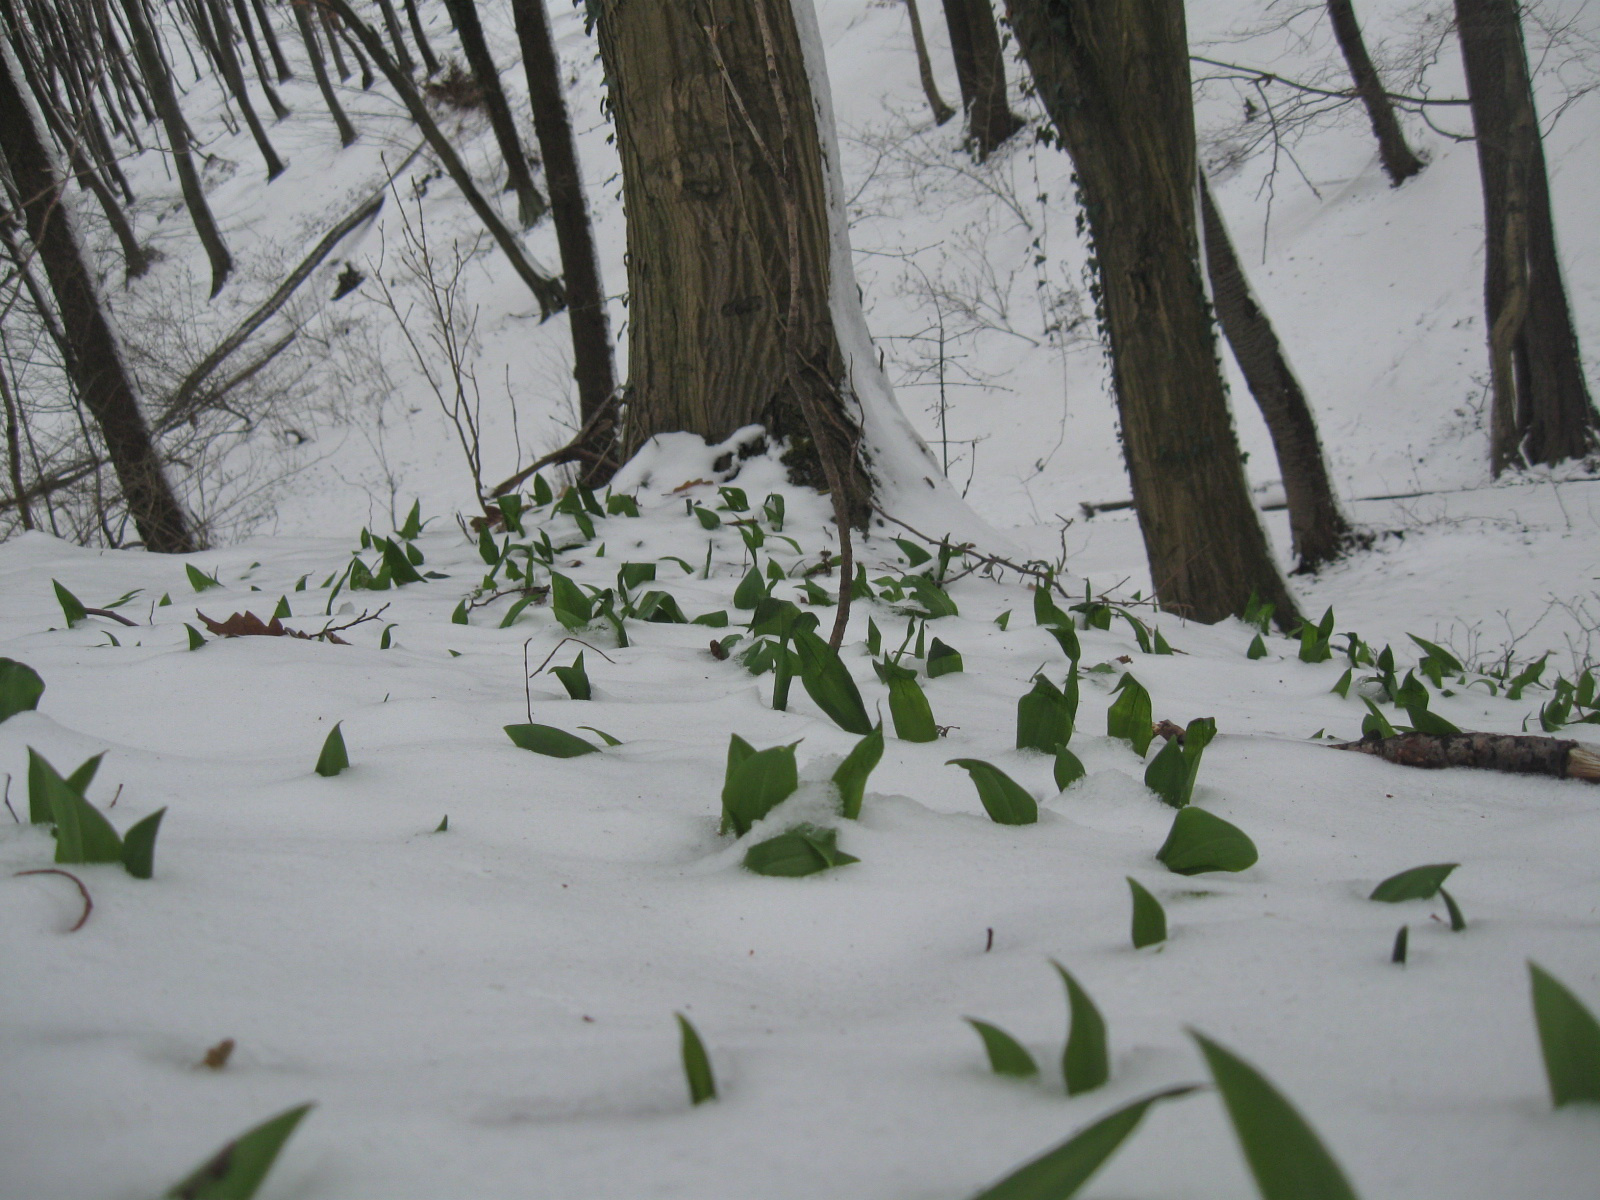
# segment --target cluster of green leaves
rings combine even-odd
[[[162,808],[135,823],[121,836],[102,813],[85,798],[104,755],[91,757],[65,777],[31,747],[28,751],[29,822],[52,827],[56,844],[54,860],[57,864],[120,863],[133,878],[148,879],[152,876],[156,839],[166,808]]]
[[[1059,964],[1052,962],[1066,988],[1068,1007],[1068,1033],[1061,1060],[1063,1081],[1068,1095],[1077,1095],[1100,1087],[1109,1079],[1110,1063],[1105,1021],[1090,997],[1074,977]],[[980,1036],[993,1073],[1019,1078],[1032,1077],[1038,1073],[1037,1064],[1030,1053],[1010,1034],[991,1023],[967,1016],[966,1020]]]
[[[1148,765],[1145,774],[1145,783],[1172,807],[1182,809],[1190,803],[1203,752],[1217,734],[1215,720],[1209,717],[1192,720],[1182,735],[1172,736]]]

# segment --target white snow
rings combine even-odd
[[[450,619],[487,568],[453,515],[473,510],[455,437],[372,305],[360,296],[326,308],[314,412],[290,413],[312,441],[282,454],[247,443],[237,491],[298,465],[298,474],[234,508],[242,533],[187,559],[77,547],[40,533],[0,543],[0,655],[31,664],[47,685],[39,710],[0,722],[0,771],[24,820],[31,746],[64,771],[105,751],[90,797],[119,829],[166,805],[152,880],[71,865],[95,909],[77,932],[73,885],[53,876],[14,876],[53,863],[44,830],[0,818],[0,1196],[129,1198],[158,1195],[234,1134],[295,1103],[317,1101],[260,1192],[263,1200],[429,1197],[958,1200],[1117,1105],[1206,1072],[1186,1028],[1233,1048],[1265,1072],[1306,1116],[1365,1198],[1592,1198],[1600,1181],[1600,1111],[1551,1109],[1528,997],[1526,959],[1539,962],[1600,1012],[1600,795],[1589,784],[1472,772],[1412,772],[1311,739],[1358,737],[1366,707],[1332,693],[1344,656],[1316,665],[1296,659],[1296,643],[1269,637],[1267,659],[1245,655],[1254,632],[1237,621],[1207,628],[1132,609],[1180,653],[1140,653],[1131,628],[1082,629],[1085,674],[1073,747],[1088,778],[1057,793],[1046,757],[1014,749],[1016,702],[1038,669],[1061,682],[1068,664],[1015,573],[954,583],[959,612],[926,629],[963,653],[966,671],[921,682],[946,737],[921,745],[890,736],[858,822],[831,821],[858,862],[799,880],[753,876],[739,865],[749,843],[825,813],[821,780],[856,742],[794,685],[787,713],[769,707],[773,678],[717,659],[707,643],[740,632],[731,599],[751,557],[726,511],[708,532],[684,502],[716,509],[719,485],[782,495],[796,551],[769,531],[759,561],[798,576],[832,542],[826,499],[791,488],[768,456],[713,468],[722,448],[659,438],[616,481],[643,516],[595,518],[595,539],[556,555],[557,569],[582,584],[612,587],[623,562],[651,562],[689,617],[728,609],[728,628],[629,621],[623,649],[603,627],[582,633],[594,700],[572,701],[546,670],[524,685],[523,668],[574,657],[546,603],[500,629],[514,596]],[[1600,485],[1581,466],[1488,482],[1482,396],[1481,233],[1472,145],[1407,126],[1433,158],[1419,178],[1388,188],[1357,115],[1314,133],[1295,152],[1320,194],[1279,178],[1263,252],[1263,164],[1249,164],[1216,188],[1254,285],[1295,359],[1351,516],[1381,534],[1371,550],[1293,584],[1305,609],[1417,663],[1409,632],[1444,644],[1475,669],[1552,652],[1544,680],[1600,659]],[[977,171],[961,155],[957,128],[931,129],[916,78],[903,6],[817,0],[843,146],[838,177],[876,341],[851,351],[858,390],[881,348],[906,417],[999,535],[1129,604],[1149,587],[1135,520],[1078,504],[1126,496],[1100,350],[1089,326],[1053,339],[1042,331],[1079,277],[1069,163],[1026,136]],[[173,345],[204,347],[416,142],[387,93],[343,88],[363,140],[342,153],[307,78],[284,90],[296,116],[271,128],[289,173],[262,188],[248,138],[211,123],[212,152],[241,165],[212,191],[241,279],[208,307],[203,261],[179,212],[138,226],[168,258],[108,301],[133,338],[136,314],[174,311]],[[495,251],[468,268],[490,482],[567,437],[552,421],[568,411],[564,319],[541,324],[525,290]],[[1126,744],[1105,736],[1109,686],[1130,670],[1150,691],[1157,720],[1215,716],[1220,736],[1205,753],[1195,802],[1246,830],[1261,852],[1237,875],[1168,873],[1154,857],[1173,817]],[[1082,1196],[1233,1200],[1255,1193],[1213,1092],[1156,1109]],[[1600,237],[1592,218],[1600,98],[1574,103],[1548,135],[1560,243],[1589,364],[1600,346]],[[625,339],[622,213],[581,12],[554,3],[614,317]],[[803,791],[737,842],[717,833],[729,733],[758,747],[797,742]],[[448,577],[381,592],[339,592],[320,583],[348,563],[362,525],[387,535],[419,497],[428,528],[417,541],[429,570]],[[445,179],[413,200],[420,165],[400,179],[380,222],[328,263],[323,298],[343,260],[392,271],[398,201],[420,204],[438,246],[474,235],[472,217]],[[1067,1019],[1055,958],[1083,983],[1107,1019],[1113,1078],[1105,1088],[1068,1100],[1058,1066]],[[301,631],[389,606],[343,635],[352,643],[213,638],[194,652],[184,627],[248,610],[267,618],[284,596]],[[1533,687],[1519,701],[1453,683],[1432,709],[1464,728],[1519,732],[1551,694]],[[1037,825],[1001,827],[986,817],[966,773],[947,760],[978,757],[1009,772],[1041,801]],[[1438,901],[1389,906],[1365,898],[1378,881],[1406,867],[1460,862],[1448,884],[1469,926],[1456,934]],[[871,710],[889,707],[864,645],[870,617],[891,653],[907,632],[892,604],[858,601],[843,657]],[[1034,1052],[1042,1079],[1008,1081],[990,1074],[968,1015],[999,1023]],[[574,760],[517,749],[501,727],[530,719],[623,745]],[[690,1107],[678,1055],[675,1011],[697,1026],[721,1096]],[[1129,875],[1165,905],[1171,937],[1144,951],[1129,946]],[[1250,472],[1263,489],[1278,483],[1269,441],[1236,379],[1232,396]],[[1260,16],[1260,5],[1210,0],[1189,5],[1193,38],[1216,39]],[[927,332],[942,315],[947,331],[948,445],[942,446]],[[67,628],[51,580],[93,607],[141,589],[118,613]],[[870,581],[909,570],[885,528],[860,551]],[[334,779],[312,773],[328,730],[341,721],[352,766]],[[922,14],[947,99],[957,94],[938,5]],[[508,84],[520,92],[508,17],[484,5]],[[1220,58],[1321,53],[1269,37],[1228,46]],[[463,146],[480,179],[493,180],[493,139],[469,124]],[[141,193],[173,194],[155,154],[128,164]],[[1375,35],[1401,36],[1406,5],[1371,5]],[[890,509],[937,537],[950,508]],[[536,513],[557,547],[577,542],[576,522]],[[1546,4],[1594,34],[1594,13],[1576,0]],[[440,51],[452,37],[438,5],[423,5]],[[222,587],[194,593],[183,564],[216,574]],[[220,1071],[198,1063],[230,1036],[234,1054]],[[1410,926],[1404,966],[1389,961],[1395,929]],[[1436,94],[1458,84],[1446,43]],[[1264,515],[1286,555],[1282,512]],[[529,247],[554,260],[547,227]]]

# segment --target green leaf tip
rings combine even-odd
[[[1036,823],[1038,818],[1038,804],[1030,793],[1003,771],[984,760],[966,758],[950,759],[945,765],[956,765],[967,771],[979,794],[980,801],[991,819],[999,824],[1024,825]]]
[[[754,874],[783,877],[803,877],[835,867],[860,862],[858,858],[837,849],[837,831],[802,823],[777,836],[750,847],[743,860],[743,866]]]
[[[1131,937],[1134,948],[1138,949],[1165,941],[1168,935],[1166,916],[1161,903],[1133,877],[1125,877],[1132,895]]]
[[[21,712],[36,710],[45,688],[42,678],[30,666],[13,659],[0,657],[0,723]]]
[[[1430,899],[1439,891],[1442,884],[1459,864],[1453,863],[1422,865],[1404,871],[1383,880],[1373,891],[1368,899],[1390,903],[1397,903],[1414,899]]]
[[[588,741],[561,729],[540,724],[523,723],[504,726],[504,731],[513,743],[520,748],[551,757],[568,758],[599,752],[599,748]]]
[[[681,1036],[681,1058],[691,1102],[695,1106],[717,1098],[716,1085],[710,1061],[702,1040],[694,1026],[680,1013],[675,1013]]]
[[[314,769],[317,774],[324,777],[335,777],[350,766],[340,722],[335,724],[325,741]]]
[[[982,1041],[993,1074],[1019,1078],[1031,1077],[1038,1074],[1038,1066],[1030,1053],[1008,1033],[993,1024],[970,1017],[964,1019],[977,1033]]]
[[[1590,1010],[1560,981],[1530,960],[1528,964],[1534,1016],[1553,1106],[1560,1107],[1573,1103],[1600,1104],[1600,1025]]]
[[[192,1174],[165,1193],[165,1200],[252,1200],[286,1142],[313,1105],[306,1103],[290,1109],[252,1128],[226,1144]]]
[[[1109,1079],[1110,1067],[1107,1031],[1104,1019],[1090,997],[1073,976],[1060,963],[1052,961],[1053,965],[1060,975],[1067,991],[1069,1008],[1069,1033],[1062,1060],[1063,1077],[1069,1097],[1103,1086]]]

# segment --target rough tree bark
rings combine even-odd
[[[871,508],[872,482],[856,451],[860,435],[830,303],[829,231],[820,141],[790,0],[684,0],[669,5],[600,0],[594,6],[623,169],[630,297],[629,374],[624,452],[630,455],[656,433],[683,430],[720,442],[742,426],[758,423],[791,446],[786,461],[795,481],[834,491],[843,526],[864,524]],[[778,44],[770,62],[763,44],[763,21]],[[820,431],[807,417],[808,410],[822,414]],[[786,140],[795,152],[780,162]]]
[[[0,53],[0,154],[22,197],[27,229],[54,292],[65,338],[72,351],[67,357],[76,392],[99,426],[131,516],[146,547],[155,552],[182,553],[196,549],[189,522],[167,482],[130,380],[62,204],[61,187],[6,56]]]
[[[1486,255],[1485,295],[1491,372],[1491,465],[1496,476],[1512,464],[1553,464],[1586,454],[1594,445],[1597,418],[1589,394],[1557,255],[1542,145],[1515,0],[1456,0],[1457,22],[1469,90],[1484,199]]]
[[[610,331],[589,213],[561,79],[560,65],[551,34],[544,0],[512,0],[512,10],[522,52],[535,128],[543,159],[551,210],[561,256],[580,407],[580,424],[592,431],[579,451],[587,455],[580,480],[589,487],[604,483],[615,469],[616,419],[611,411],[616,387]]]
[[[1007,0],[1011,23],[1045,108],[1074,162],[1096,261],[1102,326],[1109,342],[1125,455],[1153,581],[1162,607],[1206,623],[1243,613],[1252,593],[1275,605],[1278,623],[1292,626],[1299,618],[1250,499],[1216,356],[1214,334],[1203,286],[1196,225],[1196,155],[1184,8],[1170,0]]]
[[[1023,126],[1023,121],[1009,109],[1003,52],[991,0],[943,0],[943,4],[970,138],[976,159],[981,162]]]
[[[476,0],[445,0],[455,21],[459,38],[469,65],[478,84],[506,167],[509,186],[517,195],[520,225],[525,229],[536,223],[547,211],[548,205],[534,184],[529,167],[493,57],[490,52],[478,16]]]
[[[1327,0],[1327,10],[1336,38],[1351,74],[1356,91],[1366,110],[1379,147],[1380,161],[1393,186],[1397,187],[1421,171],[1425,164],[1411,149],[1399,124],[1394,107],[1369,56],[1351,0]]]
[[[342,147],[349,147],[357,138],[357,133],[338,101],[329,78],[326,65],[307,6],[302,3],[291,4],[300,34],[305,45],[315,81],[338,131]]]
[[[1351,532],[1332,491],[1313,413],[1269,320],[1252,293],[1224,223],[1202,173],[1200,179],[1204,251],[1218,321],[1268,427],[1283,480],[1294,548],[1301,571],[1310,571],[1342,555]]]
[[[154,35],[146,19],[140,0],[124,0],[123,5],[140,70],[163,125],[180,187],[193,224],[207,255],[212,271],[211,297],[215,297],[224,285],[232,267],[231,258],[209,208],[191,151],[189,136],[166,65],[156,45]]]
[[[926,99],[933,113],[936,125],[942,126],[955,115],[938,91],[916,0],[905,0],[919,72],[920,83]]]

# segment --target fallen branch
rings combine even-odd
[[[621,464],[589,448],[588,444],[602,425],[614,419],[617,403],[614,395],[606,404],[596,411],[573,438],[564,446],[544,456],[499,484],[490,493],[491,499],[511,493],[530,477],[547,466],[557,465],[580,459],[617,469]]]
[[[85,615],[96,616],[113,620],[130,627],[137,627],[138,623],[122,615],[107,609],[84,607]]]
[[[67,932],[76,932],[86,923],[93,909],[93,903],[87,888],[79,878],[71,873],[57,868],[41,868],[15,872],[14,877],[45,875],[58,875],[69,879],[76,885],[84,903],[83,912],[75,924],[69,928]]]
[[[1359,741],[1339,744],[1330,748],[1377,756],[1392,764],[1427,769],[1461,767],[1562,778],[1574,778],[1600,784],[1600,751],[1573,741],[1533,735],[1505,735],[1477,732],[1446,734],[1410,733],[1387,738],[1371,735]]]

